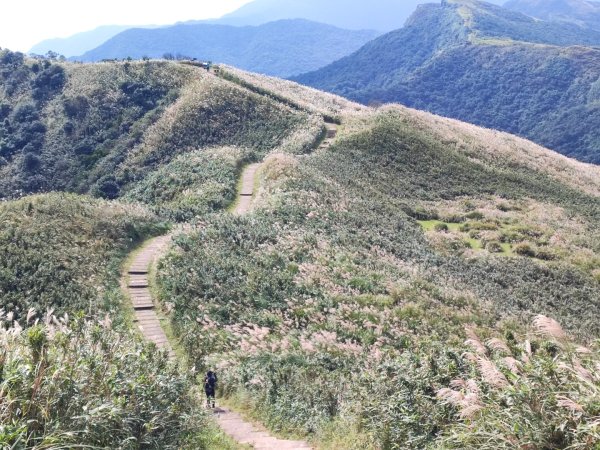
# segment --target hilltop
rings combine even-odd
[[[118,34],[97,47],[74,59],[90,62],[108,59],[122,59],[130,57],[136,59],[144,57],[159,58],[166,54],[194,57],[204,61],[212,61],[229,64],[255,72],[284,77],[290,76],[317,69],[353,52],[380,34],[374,31],[350,31],[319,23],[298,19],[277,21],[259,26],[238,27],[223,25],[199,24],[184,24],[153,29],[131,29]]]
[[[218,368],[221,399],[277,433],[305,438],[321,448],[367,449],[394,448],[501,448],[506,445],[557,448],[598,445],[597,406],[600,396],[599,362],[600,236],[600,168],[567,158],[524,139],[396,105],[372,108],[290,82],[223,66],[216,72],[173,61],[116,62],[81,64],[34,60],[2,51],[1,105],[2,196],[9,198],[0,205],[0,259],[0,289],[10,294],[10,303],[1,303],[0,391],[17,407],[0,410],[1,423],[11,423],[10,433],[0,434],[0,446],[69,445],[207,449],[232,449],[196,401],[203,370]],[[179,221],[189,224],[175,235],[173,247],[159,264],[151,287],[157,293],[162,321],[180,358],[179,366],[134,333],[127,299],[118,290],[118,267],[129,248]],[[241,216],[229,213],[243,166],[261,161],[252,213]],[[324,142],[326,126],[336,123],[339,135]],[[64,279],[70,280],[64,298],[60,295]],[[73,193],[25,195],[53,190]]]
[[[600,33],[573,25],[545,22],[489,4],[474,1],[450,1],[440,5],[422,5],[403,28],[380,37],[353,54],[317,71],[294,78],[302,83],[333,92],[364,103],[397,102],[443,115],[520,135],[567,155],[589,162],[600,162],[600,137],[594,124],[598,121],[597,75],[600,64],[600,52],[591,46],[599,44]]]
[[[375,0],[367,3],[360,0],[330,0],[326,2],[311,0],[301,2],[286,0],[256,0],[223,17],[218,22],[236,25],[259,25],[275,20],[295,18],[302,18],[330,24],[343,28],[352,29],[373,29],[383,31],[389,31],[401,27],[419,3],[423,3],[423,0],[411,0],[399,2],[392,0]]]

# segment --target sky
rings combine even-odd
[[[238,8],[251,0],[94,0],[12,0],[3,3],[0,18],[0,47],[26,52],[35,44],[48,38],[67,37],[76,33],[90,30],[102,25],[164,25],[181,21],[217,18]]]

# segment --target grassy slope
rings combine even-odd
[[[140,207],[128,206],[66,194],[50,194],[30,197],[17,201],[0,203],[0,221],[2,225],[0,244],[2,263],[0,273],[0,309],[16,314],[15,319],[22,319],[31,307],[41,312],[51,308],[61,314],[67,312],[71,314],[82,311],[91,316],[118,309],[121,298],[118,282],[121,261],[130,250],[144,239],[163,230],[157,217]]]
[[[319,71],[296,78],[301,82],[363,102],[399,102],[406,105],[524,136],[550,148],[584,161],[599,162],[599,141],[597,127],[593,126],[598,116],[598,96],[597,75],[599,62],[598,51],[581,45],[597,45],[597,32],[579,29],[573,25],[550,24],[536,21],[520,14],[473,1],[450,2],[447,6],[429,5],[418,10],[404,28],[385,35],[370,43],[354,54]]]
[[[22,55],[3,51],[0,57],[0,196],[11,198],[25,194],[57,190],[91,194],[107,198],[127,197],[149,202],[165,211],[173,206],[156,204],[162,199],[171,205],[173,196],[150,196],[140,194],[156,181],[156,171],[171,163],[180,168],[182,160],[175,157],[195,151],[201,160],[203,150],[231,146],[239,147],[247,159],[258,158],[277,147],[289,152],[304,152],[321,134],[322,121],[311,112],[298,109],[256,94],[195,67],[162,61],[85,64],[72,64],[24,59]],[[176,208],[178,219],[193,217],[204,206],[195,202],[192,195]]]
[[[376,111],[285,82],[236,72],[252,89],[193,70],[190,79],[160,107],[130,147],[110,150],[80,178],[114,183],[130,200],[148,202],[157,212],[176,219],[202,215],[202,227],[193,234],[177,238],[178,247],[162,265],[158,277],[165,302],[174,304],[169,319],[195,367],[218,366],[226,393],[244,399],[271,428],[311,434],[333,448],[445,445],[461,445],[487,435],[488,443],[544,441],[546,446],[564,446],[592,438],[598,381],[593,374],[587,384],[568,378],[569,393],[580,409],[561,408],[564,386],[547,373],[589,370],[598,360],[595,346],[586,358],[573,359],[572,344],[532,335],[527,323],[536,312],[559,317],[567,328],[590,342],[600,333],[595,315],[598,299],[598,241],[599,199],[598,169],[569,160],[517,138],[395,106]],[[57,264],[52,270],[73,281],[73,304],[90,302],[90,278],[78,279],[77,274],[105,273],[114,287],[115,274],[105,269],[129,243],[118,238],[137,235],[128,224],[151,216],[137,208],[115,204],[116,218],[104,202],[55,194],[3,204],[13,234],[41,230],[44,242],[31,235],[17,248],[8,234],[2,251],[23,268],[22,280],[34,282],[42,264]],[[240,162],[269,156],[265,169],[259,210],[249,218],[209,213],[229,203]],[[181,444],[187,424],[184,409],[166,413],[152,438],[162,446]],[[322,135],[322,116],[343,119],[342,133],[331,149],[300,159]],[[460,388],[451,380],[472,378],[479,391],[474,404],[452,403],[443,388]],[[177,392],[159,388],[151,394],[169,411],[187,388],[179,377],[164,382],[183,387]],[[12,345],[11,354],[25,353],[34,360],[37,337],[13,331],[24,340]],[[125,70],[123,64],[70,67],[92,77],[80,86],[98,86],[93,71]],[[471,416],[481,433],[461,438],[465,407],[478,406],[479,415]],[[424,232],[417,220],[435,220],[461,224],[460,230]],[[494,255],[487,241],[515,246],[515,256]],[[49,108],[63,93],[42,101],[46,129],[55,130]],[[134,379],[159,376],[154,367],[135,366],[130,374]],[[150,68],[188,72],[179,65],[141,62],[139,70]],[[510,375],[503,356],[521,360],[521,373]],[[486,339],[503,336],[509,348],[498,352]],[[12,409],[26,432],[45,434]],[[127,357],[113,353],[104,367],[119,367]],[[470,357],[463,342],[469,336],[478,349],[480,353]],[[489,364],[498,365],[509,385],[509,392]],[[10,99],[32,95],[23,83]],[[20,257],[31,241],[33,265]],[[465,247],[465,239],[485,243],[478,251]],[[179,172],[177,183],[163,181],[171,169]],[[94,409],[102,428],[111,415]],[[22,158],[32,151],[5,146]],[[541,413],[534,408],[543,398],[550,406]],[[512,396],[510,411],[501,410],[507,394]],[[13,272],[5,273],[9,290],[15,283]],[[502,428],[507,420],[527,426]],[[20,302],[27,292],[23,287],[13,301]],[[91,395],[108,387],[99,381]],[[14,397],[32,398],[20,388]],[[18,386],[34,386],[26,376]],[[148,410],[163,411],[149,400]],[[87,338],[79,332],[72,335],[84,343]],[[60,305],[64,298],[43,299]],[[18,305],[21,318],[29,305]],[[87,190],[101,184],[82,182]],[[82,256],[73,241],[87,249]],[[100,233],[107,242],[90,239]],[[103,428],[97,439],[111,435]],[[31,213],[40,220],[29,223]],[[565,420],[570,428],[559,431]],[[161,437],[164,429],[175,432]]]
[[[534,399],[519,397],[510,410],[523,429],[516,433],[500,427],[497,407],[503,392],[463,356],[466,324],[474,324],[482,338],[508,337],[511,357],[521,358],[524,339],[535,340],[537,348],[551,349],[551,339],[533,337],[527,324],[537,312],[555,316],[582,339],[593,341],[600,333],[594,313],[599,298],[597,228],[600,215],[598,169],[571,161],[517,138],[398,107],[390,107],[380,111],[346,112],[342,136],[331,149],[302,160],[281,154],[270,157],[265,168],[262,207],[250,217],[213,216],[201,231],[178,238],[178,249],[163,263],[159,276],[164,296],[174,307],[170,320],[191,358],[198,364],[220,367],[226,393],[250,403],[258,415],[273,428],[314,434],[321,443],[355,448],[405,446],[416,449],[461,439],[460,406],[436,399],[435,391],[449,386],[451,380],[473,378],[483,393],[478,397],[487,415],[480,436],[495,436],[490,442],[526,442],[532,438],[559,445],[579,439],[596,438],[588,428],[594,413],[593,400],[585,401],[583,416],[562,436],[552,434],[570,414],[556,405],[561,386],[547,377]],[[537,254],[498,255],[484,248],[474,251],[464,244],[467,239],[534,248]],[[424,232],[415,220],[437,218],[465,226],[465,237],[443,232]],[[545,395],[551,403],[548,414],[526,422],[524,418]],[[597,398],[597,390],[590,393],[572,379],[577,402]],[[551,351],[537,351],[535,364],[553,364]],[[291,97],[301,88],[280,83],[277,93]],[[305,89],[304,98],[317,104],[328,99]],[[488,346],[480,357],[494,361],[509,376]],[[527,365],[521,374],[524,386],[535,370]],[[598,359],[595,352],[584,364],[588,369]],[[346,441],[335,429],[346,429]],[[270,80],[261,83],[276,89]]]
[[[191,384],[175,365],[169,363],[166,355],[140,342],[139,337],[124,328],[113,329],[109,321],[86,321],[80,317],[70,318],[47,315],[40,312],[33,317],[26,330],[6,324],[0,314],[0,388],[3,394],[4,407],[0,411],[0,447],[5,448],[119,448],[128,449],[151,448],[171,449],[182,448],[207,449],[210,426],[200,407],[190,394]]]
[[[182,374],[126,327],[119,282],[121,261],[143,239],[166,230],[160,220],[189,220],[223,208],[232,201],[241,164],[258,159],[274,148],[291,153],[303,153],[319,139],[323,125],[320,116],[292,108],[186,66],[158,62],[87,65],[72,65],[19,59],[18,55],[2,52],[4,119],[0,142],[4,158],[0,179],[5,195],[18,196],[29,190],[64,189],[121,197],[131,203],[122,203],[63,193],[28,196],[0,204],[0,260],[0,341],[0,389],[11,406],[1,411],[0,446],[96,445],[129,448],[230,448],[231,444],[214,431],[193,400],[197,398],[186,372]],[[58,76],[58,82],[38,82],[39,74]],[[152,101],[155,88],[166,95]],[[113,323],[97,321],[108,314]],[[163,219],[148,211],[153,208]]]

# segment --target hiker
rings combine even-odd
[[[216,373],[212,371],[208,371],[206,375],[204,382],[204,387],[207,398],[207,404],[209,408],[215,408],[215,400],[216,386],[218,379]]]

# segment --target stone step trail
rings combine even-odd
[[[242,215],[248,212],[251,208],[255,192],[255,184],[256,174],[261,165],[261,164],[249,164],[244,170],[242,174],[242,185],[238,197],[238,201],[233,212],[236,215]]]
[[[134,311],[134,322],[146,340],[155,343],[158,348],[166,350],[171,358],[175,356],[172,348],[162,327],[158,316],[156,313],[156,307],[149,286],[149,276],[150,268],[169,245],[171,241],[171,234],[153,239],[137,254],[127,270],[127,292],[131,300]]]
[[[225,408],[219,408],[215,410],[216,421],[225,433],[234,440],[241,444],[251,445],[255,450],[306,450],[312,448],[309,444],[303,441],[296,441],[279,439],[272,436],[266,429],[258,427],[246,421],[237,413]],[[233,212],[235,215],[243,215],[249,212],[252,207],[255,194],[256,179],[256,175],[262,164],[251,164],[246,167],[242,174],[241,188],[239,194],[238,202]]]
[[[152,240],[137,254],[127,269],[127,292],[131,300],[135,314],[134,322],[139,328],[145,339],[156,344],[158,348],[167,350],[171,359],[175,359],[175,354],[161,325],[156,310],[155,300],[149,288],[149,273],[152,266],[168,247],[171,242],[172,235],[166,235]],[[252,446],[256,450],[309,450],[313,447],[303,441],[284,440],[273,437],[267,430],[245,421],[239,414],[227,409],[215,409],[215,419],[226,434],[239,443]],[[242,174],[242,184],[237,204],[233,212],[237,215],[242,215],[250,212],[255,194],[255,178],[261,164],[251,164],[245,168]]]
[[[233,439],[241,444],[251,445],[255,450],[310,450],[311,446],[307,443],[303,441],[284,440],[273,437],[263,428],[252,424],[245,421],[239,414],[224,408],[219,408],[215,410],[216,421],[224,432]]]

